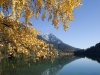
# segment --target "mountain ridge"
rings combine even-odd
[[[71,51],[78,50],[80,48],[76,48],[64,43],[52,33],[47,33],[43,34],[39,34],[38,37],[38,38],[44,41],[49,44],[53,44],[54,48],[55,48],[60,51]]]

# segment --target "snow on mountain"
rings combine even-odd
[[[51,33],[44,33],[46,34],[39,35],[38,38],[43,40],[50,44],[54,44],[53,45],[57,50],[61,50],[65,51],[70,50],[78,50],[78,48],[76,48],[64,43],[53,34]]]
[[[51,33],[45,33],[47,34],[40,35],[43,39],[47,41],[52,42],[59,43],[57,44],[64,43],[54,35]]]

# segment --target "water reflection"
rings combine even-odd
[[[73,57],[60,57],[54,60],[53,64],[51,61],[52,60],[41,60],[36,62],[36,63],[32,61],[34,60],[30,59],[18,59],[20,58],[16,59],[18,58],[14,59],[16,58],[10,60],[8,59],[2,59],[0,62],[0,75],[62,75],[66,70],[66,74],[63,75],[69,74],[68,75],[75,75],[76,72],[78,73],[76,75],[82,75],[83,71],[84,73],[84,74],[85,75],[89,75],[87,74],[86,74],[85,73],[90,73],[91,72],[91,68],[94,69],[95,69],[96,75],[99,75],[100,74],[99,71],[98,71],[99,70],[100,66],[99,68],[100,64],[98,67],[98,69],[98,70],[97,71],[96,69],[97,68],[96,65],[98,63],[95,63],[89,60],[90,59],[92,59],[94,62],[94,60],[100,63],[100,58],[94,57],[90,57],[88,56],[89,59],[86,58],[80,59],[80,57],[76,57],[72,56]],[[60,71],[63,70],[62,72]],[[93,68],[91,67],[95,67]],[[72,73],[73,70],[73,74]],[[77,60],[78,59],[80,60]]]
[[[43,75],[57,75],[55,74],[63,68],[63,66],[64,66],[68,64],[77,59],[79,58],[77,58],[73,56],[74,57],[61,57],[55,60],[55,62],[51,64],[52,65],[48,67],[42,74]]]
[[[58,75],[100,75],[100,63],[98,63],[95,59],[95,61],[87,58],[86,56],[85,58],[83,58],[76,60],[73,62],[69,64],[64,66],[57,74]],[[99,59],[100,59],[100,58],[99,57]]]
[[[93,60],[94,61],[98,61],[96,62],[100,63],[100,55],[99,57],[97,56],[93,57],[95,56],[85,56],[88,58]]]
[[[64,65],[68,64],[73,61],[77,59],[79,58],[77,58],[73,56],[74,57],[60,57],[54,60],[53,64],[51,61],[52,60],[40,60],[38,63],[38,60],[35,64],[33,61],[33,60],[26,59],[28,60],[24,59],[18,59],[16,58],[15,60],[15,58],[12,60],[6,59],[2,59],[0,63],[0,75],[56,75],[57,72],[62,69]]]

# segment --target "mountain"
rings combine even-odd
[[[100,42],[95,45],[96,46],[91,46],[91,47],[86,49],[85,51],[84,49],[84,54],[88,56],[99,56],[100,58]]]
[[[43,40],[49,44],[53,44],[54,48],[55,48],[60,51],[71,51],[78,50],[78,48],[76,48],[64,43],[58,38],[53,34],[51,33],[48,33],[41,35],[42,34],[38,35],[39,40],[40,39]]]
[[[62,43],[64,43],[54,35],[52,33],[48,34],[50,33],[45,33],[47,34],[40,35],[43,39],[49,42],[54,42],[59,44]]]
[[[76,56],[84,56],[88,57],[92,59],[93,58],[94,60],[94,57],[100,57],[100,42],[98,43],[94,46],[92,46],[86,49],[80,50],[75,51],[74,54]]]

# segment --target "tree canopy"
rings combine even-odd
[[[74,8],[78,7],[81,3],[81,0],[0,0],[0,3],[1,9],[3,12],[3,13],[7,14],[8,10],[9,12],[9,16],[13,17],[11,18],[15,20],[19,20],[19,18],[23,16],[25,18],[25,22],[23,22],[27,25],[31,24],[28,22],[28,19],[32,17],[33,16],[35,16],[37,20],[39,14],[42,12],[44,12],[42,15],[42,19],[43,21],[47,14],[48,16],[49,14],[48,21],[50,21],[51,20],[53,25],[54,25],[55,28],[58,28],[58,24],[60,21],[63,22],[63,26],[65,31],[68,27],[68,22],[73,20],[73,12]]]
[[[46,44],[43,40],[41,40],[37,39],[37,34],[38,36],[39,32],[37,29],[33,28],[31,22],[29,22],[29,18],[32,18],[30,17],[35,16],[37,20],[38,18],[38,16],[42,11],[43,13],[41,17],[43,21],[47,14],[48,16],[49,14],[48,21],[52,21],[52,25],[53,24],[55,28],[58,28],[58,24],[60,21],[63,22],[63,26],[65,31],[68,27],[68,22],[73,20],[73,12],[74,8],[78,7],[80,5],[81,1],[82,0],[0,0],[0,51],[1,49],[0,54],[5,53],[13,53],[15,55],[19,54],[17,53],[22,53],[26,55],[33,55],[34,59],[34,61],[42,56],[45,58],[52,56],[54,59],[54,55],[58,53],[57,52],[55,49],[53,50],[50,49],[54,46]],[[23,18],[25,19],[24,22],[20,22],[19,18]]]

